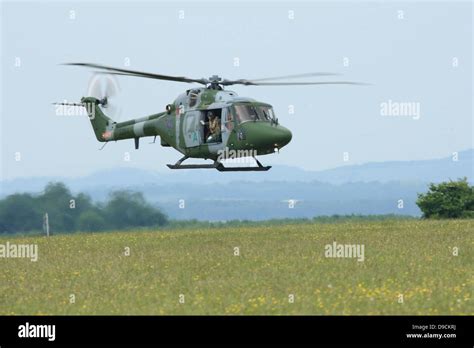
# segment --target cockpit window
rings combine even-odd
[[[273,110],[271,107],[267,106],[258,106],[257,108],[259,112],[260,116],[260,119],[266,121],[270,121],[274,120],[274,117]]]
[[[237,117],[240,123],[247,121],[254,121],[258,119],[258,114],[256,109],[254,106],[241,104],[238,104],[234,106],[236,111]]]
[[[234,106],[239,123],[250,121],[261,121],[270,122],[274,120],[274,116],[273,109],[269,106],[257,106],[242,104],[236,104]]]

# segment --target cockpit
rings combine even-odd
[[[259,105],[243,103],[241,104],[234,104],[233,107],[238,123],[243,123],[249,121],[253,121],[274,122],[276,121],[272,106],[261,104],[263,105]]]

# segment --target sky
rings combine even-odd
[[[36,176],[82,176],[102,169],[126,166],[168,172],[164,164],[176,162],[180,155],[177,151],[143,140],[139,151],[134,149],[133,140],[111,143],[101,150],[86,116],[57,116],[53,102],[78,101],[86,94],[91,76],[90,70],[59,65],[65,62],[87,62],[165,74],[201,78],[217,74],[228,79],[246,79],[312,72],[334,72],[342,76],[312,78],[321,81],[347,80],[371,83],[367,86],[306,86],[264,87],[232,86],[238,94],[273,104],[279,122],[293,132],[293,139],[280,153],[261,157],[262,163],[270,165],[289,165],[311,170],[319,170],[357,163],[440,158],[473,147],[472,80],[472,2],[342,2],[336,1],[294,2],[279,1],[225,2],[141,2],[131,1],[85,2],[2,2],[1,16],[1,143],[0,180]],[[191,84],[125,77],[119,77],[121,93],[113,102],[118,111],[114,118],[121,121],[160,112]],[[395,108],[402,105],[409,106],[404,115],[397,115]],[[126,151],[131,161],[124,161]]]

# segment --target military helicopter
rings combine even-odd
[[[165,111],[145,117],[122,122],[116,122],[104,114],[102,108],[107,108],[109,103],[107,92],[102,96],[87,96],[82,98],[80,103],[53,103],[59,105],[72,105],[85,107],[91,122],[96,137],[99,142],[107,142],[134,138],[135,149],[139,149],[139,141],[141,137],[159,136],[161,145],[167,147],[172,147],[184,155],[176,163],[166,165],[171,169],[188,169],[211,168],[221,171],[268,171],[272,166],[264,166],[255,157],[277,152],[292,140],[292,132],[280,124],[270,104],[249,98],[239,97],[236,92],[223,89],[231,85],[256,86],[329,85],[333,84],[354,85],[362,85],[363,83],[343,81],[325,82],[291,82],[278,80],[301,78],[312,76],[323,76],[338,75],[331,73],[313,73],[254,79],[227,80],[215,75],[208,78],[195,79],[191,78],[150,73],[87,63],[67,63],[63,65],[86,67],[95,69],[96,73],[146,78],[199,84],[203,86],[190,88],[165,107]],[[221,160],[240,158],[242,157],[254,157],[257,166],[225,167]],[[213,164],[182,164],[188,158],[213,159]]]

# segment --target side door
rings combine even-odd
[[[202,127],[200,123],[201,116],[201,112],[196,110],[186,112],[184,116],[184,125],[183,130],[185,143],[185,147],[188,148],[199,146],[202,142],[203,135],[202,134]]]

